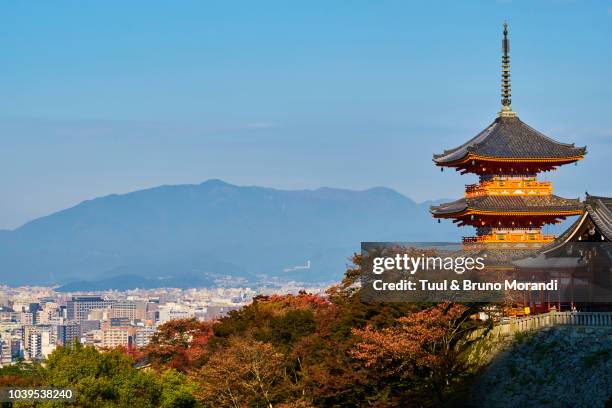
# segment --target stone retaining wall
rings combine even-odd
[[[511,319],[507,322],[498,324],[490,328],[485,328],[474,331],[469,338],[474,344],[467,356],[468,361],[479,366],[487,365],[495,356],[509,348],[522,333],[526,334],[555,327],[589,327],[612,328],[612,313],[608,312],[550,312],[550,313],[534,315],[523,318]]]

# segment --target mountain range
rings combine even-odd
[[[29,222],[14,230],[0,232],[0,283],[12,285],[64,285],[65,290],[174,286],[206,286],[231,278],[251,282],[274,279],[322,282],[340,279],[350,255],[359,249],[361,241],[458,241],[461,232],[451,223],[436,223],[427,211],[433,202],[419,204],[389,188],[379,187],[358,191],[330,188],[288,191],[261,187],[232,185],[219,180],[209,180],[201,184],[162,186],[120,195],[111,195],[82,202],[75,206]],[[307,264],[309,260],[310,268],[292,268]]]

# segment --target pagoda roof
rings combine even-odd
[[[458,200],[436,206],[432,206],[430,210],[433,215],[441,217],[457,214],[470,213],[493,213],[497,212],[518,214],[547,213],[579,214],[583,211],[584,206],[579,199],[567,199],[553,195],[548,195],[544,196],[484,196],[469,198],[462,198]]]
[[[561,143],[545,135],[529,126],[515,116],[500,116],[483,131],[465,143],[453,149],[446,150],[441,154],[434,154],[433,159],[436,164],[442,166],[451,166],[458,163],[462,163],[472,158],[493,159],[520,159],[535,162],[539,161],[570,162],[581,159],[586,153],[586,147],[577,147],[573,144]]]

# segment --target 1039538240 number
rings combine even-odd
[[[69,388],[29,388],[7,387],[0,387],[0,402],[31,401],[65,401],[67,402],[75,400],[75,393],[73,389]]]

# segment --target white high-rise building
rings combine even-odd
[[[0,367],[6,365],[10,365],[12,361],[12,339],[8,336],[4,337],[0,337]]]
[[[174,303],[167,303],[167,304],[159,306],[159,324],[163,324],[171,320],[183,319],[190,318],[195,316],[195,310],[185,306]]]

